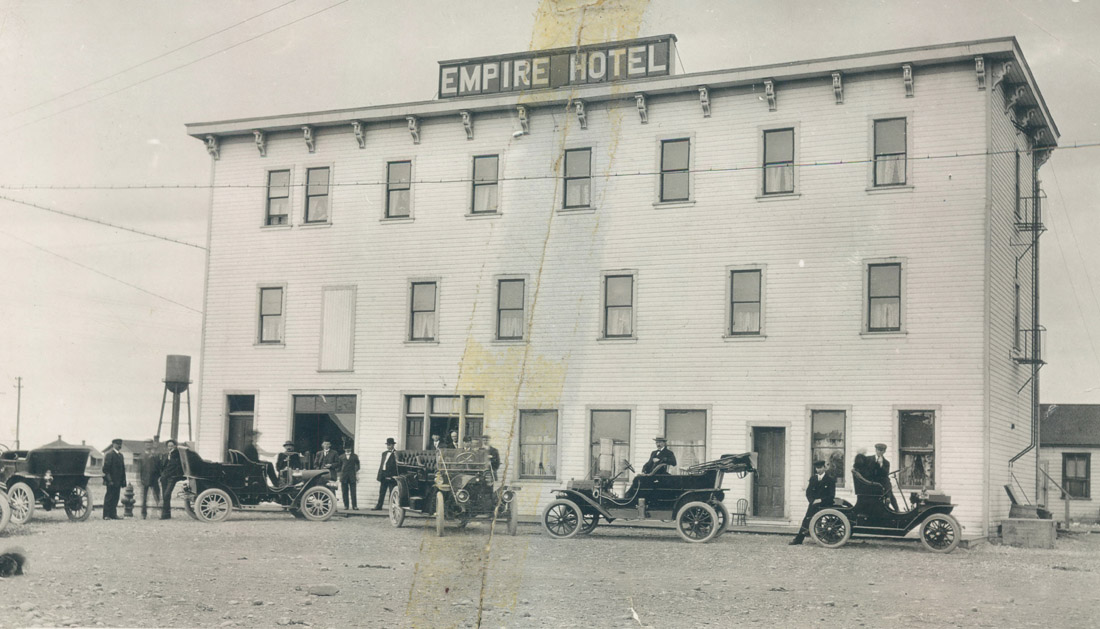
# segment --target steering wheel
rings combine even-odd
[[[636,473],[636,471],[630,463],[631,462],[623,460],[624,465],[624,469],[631,472],[632,473]]]
[[[473,457],[474,453],[470,451],[466,451],[458,453],[453,461],[457,463],[469,461]]]

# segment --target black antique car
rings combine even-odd
[[[949,553],[960,544],[962,528],[951,513],[955,505],[950,503],[950,498],[944,495],[912,492],[907,502],[902,492],[904,510],[896,511],[888,506],[880,489],[867,489],[856,479],[857,501],[854,505],[843,499],[836,499],[832,507],[821,510],[813,516],[809,525],[810,535],[815,542],[827,548],[840,548],[853,536],[873,536],[889,538],[901,538],[916,528],[923,546],[934,552]],[[899,470],[890,475],[895,481]]]
[[[542,522],[547,533],[552,537],[561,539],[592,533],[602,518],[609,523],[618,519],[675,521],[678,534],[687,542],[707,542],[723,532],[730,522],[730,515],[724,504],[723,477],[725,473],[735,473],[742,477],[755,471],[755,453],[724,455],[719,459],[689,467],[681,474],[637,474],[621,496],[613,491],[618,477],[571,480],[565,489],[555,490],[556,499],[543,511]],[[634,470],[628,461],[624,461],[621,473]]]
[[[234,508],[245,509],[266,504],[280,506],[296,517],[314,521],[324,521],[330,519],[336,511],[336,495],[327,485],[330,480],[328,470],[284,470],[282,474],[276,474],[272,463],[252,461],[239,451],[229,450],[229,463],[209,462],[188,447],[179,447],[185,482],[182,491],[185,509],[190,516],[205,522],[218,522],[227,519]]]
[[[509,534],[516,535],[518,528],[518,515],[514,504],[515,490],[504,486],[496,487],[495,475],[486,451],[474,450],[443,449],[435,451],[398,451],[398,474],[391,495],[390,519],[395,528],[403,525],[407,510],[434,517],[438,536],[444,535],[445,520],[456,520],[460,528],[477,517],[488,517],[494,522],[502,520],[506,522]]]
[[[37,505],[48,511],[57,506],[62,506],[71,521],[86,521],[92,512],[92,502],[88,489],[89,476],[86,470],[91,452],[85,448],[44,448],[27,451],[23,450],[10,450],[0,454],[0,481],[7,485],[8,501],[11,508],[11,521],[21,524],[31,519]]]
[[[10,521],[11,510],[5,484],[0,481],[0,532],[2,532],[7,526]]]

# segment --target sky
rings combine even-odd
[[[1100,219],[1091,201],[1098,198],[1100,148],[1069,148],[1100,140],[1096,110],[1100,97],[1100,9],[1095,2],[1069,0],[865,1],[544,0],[399,2],[370,0],[138,1],[54,2],[0,0],[0,337],[0,444],[14,447],[18,403],[21,447],[36,447],[58,438],[104,446],[115,436],[139,440],[155,433],[160,415],[166,355],[191,355],[193,381],[198,379],[210,160],[202,143],[184,133],[187,123],[434,99],[439,61],[560,46],[584,16],[585,41],[675,33],[681,71],[696,72],[1015,35],[1062,134],[1059,148],[1040,173],[1047,196],[1041,245],[1041,319],[1047,331],[1041,398],[1046,403],[1100,403]]]

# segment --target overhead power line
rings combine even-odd
[[[4,130],[6,132],[12,132],[51,118],[72,110],[95,102],[166,75],[170,73],[190,66],[242,45],[246,44],[327,11],[346,3],[351,0],[341,0],[334,4],[282,25],[195,59],[112,91],[19,125],[14,126]]]
[[[4,195],[0,195],[0,200],[5,200],[14,203],[27,206],[41,210],[58,214],[68,217],[86,221],[113,228],[138,234],[145,236],[191,247],[205,251],[205,247],[192,243],[175,239],[157,234],[119,225],[91,217],[83,216],[37,204],[12,198]]]
[[[41,251],[64,260],[79,267],[102,276],[154,297],[168,302],[198,314],[202,314],[202,311],[191,307],[164,296],[156,293],[84,264],[11,234],[5,231],[0,232],[9,237]]]
[[[20,114],[61,99],[67,96],[94,86],[128,72],[144,66],[235,28],[293,3],[298,0],[289,0],[289,1],[269,9],[183,45],[164,53],[118,71],[114,73],[55,96],[10,113],[7,118]]]

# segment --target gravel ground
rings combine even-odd
[[[946,555],[931,554],[913,542],[856,541],[839,550],[787,545],[788,537],[730,533],[704,546],[682,543],[674,531],[602,526],[588,538],[552,540],[533,525],[521,526],[519,536],[490,535],[488,523],[475,523],[438,539],[428,520],[407,519],[405,528],[395,530],[384,518],[338,517],[327,523],[301,522],[286,514],[238,512],[223,524],[200,524],[178,513],[172,521],[147,520],[103,521],[98,512],[86,523],[68,523],[62,513],[38,513],[29,525],[9,527],[0,537],[0,550],[21,546],[31,559],[27,574],[0,583],[0,626],[259,627],[301,625],[320,627],[474,627],[484,627],[914,626],[1097,626],[1100,622],[1100,535],[1082,533],[1060,539],[1052,552],[983,544]],[[317,586],[333,586],[334,596],[310,594]]]

